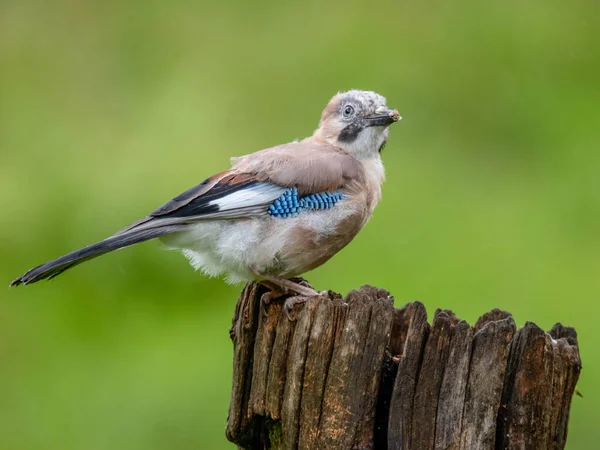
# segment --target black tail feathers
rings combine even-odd
[[[138,230],[132,229],[121,234],[117,234],[99,242],[67,254],[56,259],[45,263],[30,270],[23,275],[11,282],[10,286],[27,285],[45,279],[51,279],[59,275],[63,272],[81,263],[112,251],[182,230],[181,226],[172,225]]]

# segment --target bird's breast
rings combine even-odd
[[[343,191],[343,198],[329,209],[307,211],[291,219],[280,219],[273,217],[272,222],[274,229],[273,236],[280,236],[279,241],[281,246],[277,255],[277,259],[282,269],[282,275],[289,276],[299,275],[321,265],[349,243],[358,233],[368,219],[369,211],[366,193],[347,189]]]

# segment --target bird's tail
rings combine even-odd
[[[178,231],[182,231],[183,226],[171,225],[169,226],[160,226],[143,229],[133,229],[118,233],[104,240],[72,252],[36,267],[28,271],[23,275],[11,282],[10,286],[27,285],[45,279],[51,279],[57,276],[63,272],[81,263],[112,251]]]

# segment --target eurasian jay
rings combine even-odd
[[[385,97],[370,91],[351,90],[334,96],[323,111],[319,126],[311,137],[232,159],[231,169],[212,176],[173,199],[145,217],[104,240],[35,267],[13,281],[10,286],[33,283],[43,279],[51,279],[78,264],[114,250],[159,237],[169,248],[180,249],[194,267],[211,276],[225,275],[228,283],[255,280],[270,288],[265,298],[266,302],[289,291],[304,297],[318,295],[313,289],[290,280],[323,264],[350,242],[367,222],[380,199],[384,170],[380,154],[386,143],[389,125],[401,119],[397,111],[387,108]]]

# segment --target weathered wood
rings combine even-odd
[[[496,446],[500,449],[561,449],[565,446],[569,410],[572,396],[581,367],[575,333],[558,324],[547,334],[535,324],[528,322],[518,331],[511,345],[502,398],[503,408],[499,416]]]
[[[271,354],[267,378],[266,403],[266,416],[276,420],[281,419],[281,409],[286,380],[287,370],[288,348],[292,337],[292,333],[294,329],[294,322],[287,320],[280,320],[282,306],[275,304],[270,306],[268,315],[273,317],[278,321],[276,329],[276,335]]]
[[[359,441],[373,441],[373,428],[365,427],[363,413],[372,408],[373,398],[376,397],[385,349],[391,333],[391,322],[393,303],[387,292],[366,287],[358,291],[353,291],[346,297],[347,309],[344,320],[340,323],[334,348],[323,399],[318,444],[315,448],[345,449],[359,446]],[[369,416],[366,420],[374,420],[374,416]]]
[[[385,290],[371,293],[372,298],[376,299],[372,306],[371,317],[366,342],[362,352],[362,359],[359,374],[358,386],[362,386],[362,401],[357,404],[357,411],[360,415],[357,425],[355,444],[357,448],[374,448],[374,436],[376,405],[383,367],[383,363],[385,356],[385,351],[390,338],[392,321],[393,301]]]
[[[433,449],[437,450],[480,449],[561,449],[565,446],[570,405],[581,367],[575,330],[558,324],[547,334],[530,322],[517,332],[510,313],[496,309],[484,314],[473,328],[449,311],[437,310],[430,327],[424,306],[418,301],[394,310],[393,300],[386,291],[367,286],[352,292],[344,299],[332,292],[308,300],[306,304],[295,308],[293,322],[287,318],[279,301],[261,308],[260,299],[264,289],[251,282],[245,288],[236,307],[231,333],[234,346],[233,385],[226,437],[243,449]]]
[[[308,344],[314,311],[316,307],[316,299],[310,299],[300,313],[297,319],[297,323],[289,350],[287,364],[287,374],[282,406],[282,411],[281,416],[283,431],[282,435],[284,448],[291,448],[295,447],[298,440],[299,429],[298,425],[300,417],[300,405],[304,382],[304,373]]]
[[[228,439],[233,442],[243,442],[251,443],[255,438],[255,428],[250,425],[249,402],[252,379],[254,369],[252,356],[258,323],[259,305],[255,300],[261,296],[261,288],[255,284],[248,284],[242,292],[236,308],[230,336],[234,344],[233,382],[226,434]]]
[[[423,351],[429,333],[430,327],[427,321],[427,315],[424,305],[419,302],[414,302],[406,307],[409,311],[410,318],[409,327],[405,334],[406,338],[403,353],[399,355],[398,368],[390,405],[388,428],[388,448],[393,449],[412,448],[412,441],[411,436],[413,412],[413,404],[421,363]]]
[[[461,443],[460,448],[465,450],[478,449],[494,449],[496,429],[496,418],[499,410],[509,345],[515,331],[515,326],[513,318],[509,316],[500,320],[491,320],[482,325],[473,337],[472,351],[462,424]]]
[[[568,423],[572,398],[581,369],[581,362],[577,340],[577,333],[573,327],[565,327],[558,323],[548,332],[556,342],[552,342],[555,352],[554,361],[552,402],[554,414],[549,429],[549,448],[558,449],[563,448],[566,444]]]
[[[460,445],[461,429],[463,412],[471,355],[473,331],[467,322],[461,320],[455,327],[450,345],[450,350],[439,395],[436,423],[435,438],[435,450],[458,450]]]
[[[451,321],[448,314],[438,309],[435,313],[430,333],[425,348],[413,404],[412,439],[412,447],[425,450],[433,449],[435,441],[436,413],[437,413],[439,393],[442,382],[450,345],[451,333]]]
[[[308,345],[301,412],[300,423],[299,448],[315,449],[319,438],[318,432],[321,415],[321,399],[323,399],[327,378],[328,369],[331,361],[337,324],[340,319],[342,306],[340,302],[323,301],[318,303],[314,322],[310,334]]]
[[[269,314],[265,320],[259,320],[254,347],[253,362],[253,375],[250,395],[249,406],[254,413],[258,415],[266,415],[266,405],[268,378],[270,359],[276,335],[276,328],[278,323],[276,314]],[[281,305],[274,305],[274,308],[281,309]]]

